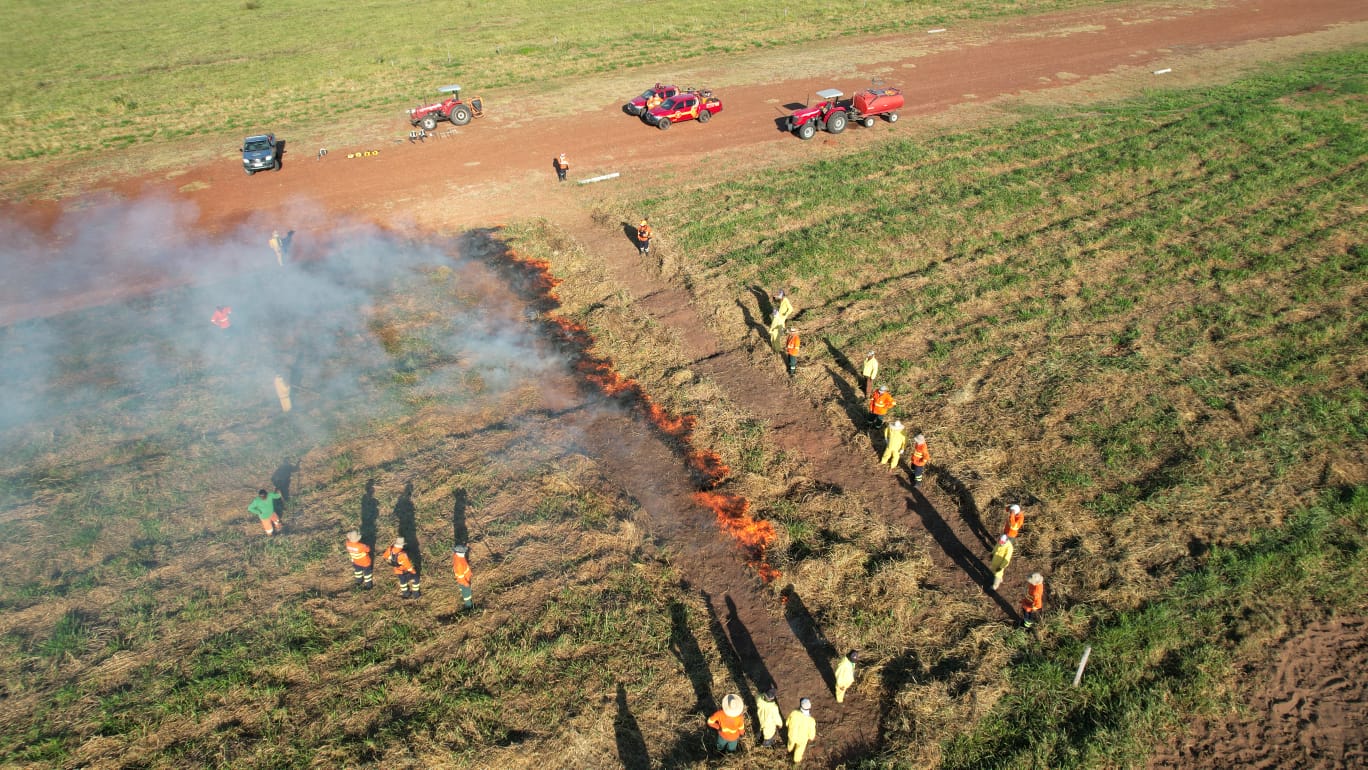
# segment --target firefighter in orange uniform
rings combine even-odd
[[[1014,543],[1024,523],[1025,517],[1020,505],[1014,504],[1008,506],[1006,523],[1004,529],[1004,534]]]
[[[1022,602],[1023,624],[1024,628],[1031,628],[1039,619],[1039,615],[1043,607],[1044,578],[1040,573],[1034,573],[1027,579],[1028,585],[1027,593]]]
[[[897,404],[889,392],[889,387],[885,385],[879,387],[869,402],[869,409],[872,426],[878,428],[884,428],[886,421],[886,417],[890,409]]]
[[[347,535],[346,549],[352,564],[355,586],[368,590],[373,588],[373,567],[370,547],[366,543],[362,542],[360,532],[352,529]]]
[[[914,486],[920,486],[924,477],[926,465],[929,461],[929,452],[924,435],[919,433],[913,439],[913,446],[909,458],[909,462],[912,472]]]
[[[788,330],[788,334],[785,344],[785,361],[787,368],[788,374],[791,378],[796,372],[797,358],[801,344],[799,332],[795,326]]]
[[[733,693],[725,696],[722,702],[722,708],[713,714],[707,721],[708,726],[717,731],[716,747],[718,751],[736,752],[740,738],[745,733],[744,703],[739,695]]]
[[[400,584],[400,592],[403,599],[419,599],[421,587],[418,576],[412,562],[404,549],[406,543],[404,538],[399,537],[394,540],[392,545],[381,554],[381,558],[392,566]]]
[[[472,576],[472,571],[467,559],[468,547],[464,545],[458,545],[453,548],[452,557],[454,575],[463,600],[463,609],[473,609]]]
[[[643,255],[649,255],[650,251],[650,243],[652,236],[652,229],[647,219],[643,218],[637,226],[636,237],[639,253]]]

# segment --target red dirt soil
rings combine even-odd
[[[1368,767],[1368,735],[1365,730],[1368,712],[1368,687],[1362,675],[1368,670],[1368,621],[1359,618],[1330,620],[1310,626],[1280,647],[1268,669],[1252,671],[1243,711],[1218,720],[1197,722],[1189,733],[1161,750],[1149,764],[1150,770],[1224,768],[1238,767],[1253,770]]]
[[[169,181],[164,174],[120,181],[107,189],[70,202],[29,201],[0,210],[0,220],[34,233],[55,253],[73,236],[81,215],[62,212],[98,208],[101,200],[152,197],[194,204],[197,227],[217,238],[258,226],[264,212],[286,212],[303,248],[338,219],[367,220],[388,227],[450,230],[492,225],[515,217],[545,216],[567,230],[632,290],[644,312],[678,330],[694,369],[717,382],[732,400],[770,423],[777,446],[805,458],[819,481],[861,493],[874,508],[914,533],[927,530],[941,588],[996,603],[1004,620],[1015,617],[1012,601],[983,588],[987,530],[964,487],[942,468],[921,491],[875,467],[856,425],[834,433],[818,405],[766,396],[786,389],[781,367],[762,371],[750,365],[748,350],[757,340],[719,340],[698,317],[684,288],[653,278],[617,228],[594,225],[574,184],[558,185],[550,166],[555,153],[569,152],[574,179],[615,170],[644,181],[685,170],[705,155],[735,167],[755,166],[759,155],[797,158],[822,153],[823,142],[801,143],[775,125],[783,110],[772,98],[844,84],[827,77],[727,88],[725,111],[707,125],[687,123],[662,133],[622,114],[615,103],[559,123],[554,133],[535,125],[501,125],[496,115],[461,131],[456,139],[388,146],[376,157],[348,161],[343,148],[315,161],[312,147],[289,151],[284,171],[247,177],[230,161],[195,167]],[[916,68],[905,116],[941,111],[955,104],[1038,90],[1127,67],[1161,67],[1168,54],[1321,30],[1335,23],[1368,19],[1368,5],[1360,0],[1244,0],[1206,8],[1111,7],[1001,22],[978,29],[972,40],[954,29],[937,38],[929,53],[899,61],[861,63],[866,70]],[[779,606],[759,585],[735,548],[723,559],[716,523],[693,502],[687,474],[627,484],[663,540],[680,545],[679,560],[715,564],[715,570],[686,570],[694,589],[705,593],[744,670],[762,663],[790,700],[800,694],[812,695],[820,731],[808,764],[827,767],[878,740],[878,697],[868,687],[837,708],[829,693],[825,642],[794,606]],[[0,324],[49,315],[185,283],[195,271],[148,274],[125,266],[115,249],[103,264],[65,264],[60,256],[8,266],[0,300]],[[590,426],[607,466],[635,479],[629,468],[681,462],[658,437],[624,441],[621,426]],[[1266,755],[1296,762],[1284,751],[1301,751],[1285,719],[1265,727]],[[1234,752],[1217,740],[1258,726],[1233,725],[1215,730],[1181,755],[1180,764],[1193,761],[1193,751]],[[828,141],[852,144],[877,141],[877,133],[854,130]],[[271,258],[261,232],[261,251],[225,268],[239,269]],[[1296,643],[1311,648],[1338,639],[1309,632]],[[1024,555],[1011,568],[1019,579],[1033,568]],[[920,32],[906,37],[909,49],[927,44]],[[65,276],[93,275],[74,290]],[[1291,661],[1317,657],[1294,646]],[[414,179],[454,180],[419,187]],[[853,371],[831,374],[853,384]],[[1316,705],[1316,715],[1324,720],[1332,711]],[[1346,704],[1362,704],[1362,689]],[[988,528],[995,528],[997,511],[990,511]],[[1330,744],[1316,744],[1316,751],[1334,752]],[[1311,685],[1341,686],[1317,679]]]

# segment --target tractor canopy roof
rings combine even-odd
[[[458,94],[462,89],[460,85],[453,84],[440,87],[437,90],[442,93],[447,93]]]
[[[835,99],[839,99],[844,95],[842,91],[833,88],[831,89],[823,89],[816,92],[816,96],[822,100]]]

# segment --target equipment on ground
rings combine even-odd
[[[460,97],[461,85],[447,85],[436,90],[450,95],[443,101],[422,106],[408,111],[411,125],[420,127],[425,131],[430,132],[434,130],[439,122],[446,121],[458,126],[463,126],[470,123],[472,118],[484,117],[482,99],[477,96],[465,102]]]
[[[842,132],[850,122],[857,122],[867,128],[873,127],[876,117],[882,117],[890,123],[896,122],[899,116],[897,111],[905,105],[901,89],[893,87],[872,87],[858,92],[851,100],[845,100],[843,92],[838,89],[825,89],[815,92],[820,102],[794,111],[787,120],[787,129],[803,140],[811,139],[819,129],[835,134]]]

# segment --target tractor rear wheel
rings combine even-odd
[[[875,118],[871,117],[866,117],[862,119],[861,124],[866,128],[872,128],[875,123]]]
[[[803,140],[810,140],[815,136],[816,130],[815,124],[813,122],[809,121],[798,128],[797,133],[798,137]]]
[[[422,129],[428,132],[434,131],[437,125],[437,119],[431,115],[427,115],[422,118],[419,124]]]
[[[670,128],[671,122],[668,117],[662,117],[658,119],[657,126],[658,129],[663,131]]]
[[[890,112],[892,113],[888,113],[887,118],[888,122],[893,123],[898,121],[899,117],[898,113],[894,112]]]
[[[846,128],[847,122],[847,118],[844,113],[838,112],[830,116],[827,121],[827,131],[833,134],[839,134]]]
[[[457,126],[462,126],[467,124],[472,120],[472,115],[469,109],[463,105],[454,107],[450,115],[450,121]]]
[[[711,112],[707,110],[700,110],[697,119],[699,123],[705,123],[709,121],[712,116]]]

